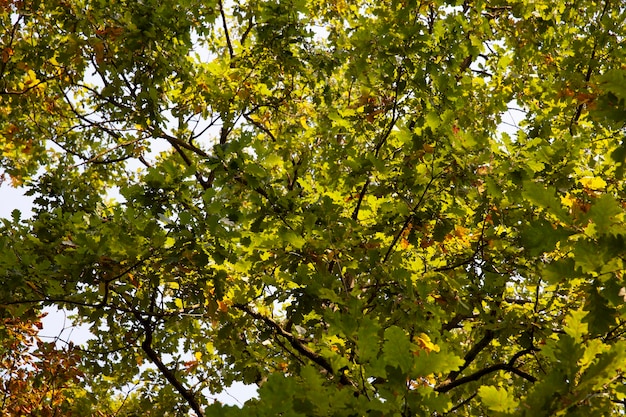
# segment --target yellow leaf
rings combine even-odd
[[[599,177],[592,177],[588,176],[580,179],[579,182],[586,188],[593,190],[601,190],[605,188],[607,184],[606,181]]]
[[[421,333],[413,337],[413,341],[423,350],[427,352],[436,351],[434,352],[439,352],[440,350],[439,346],[433,343],[429,337],[429,336],[424,333]]]
[[[198,362],[200,359],[201,361],[202,355],[203,357],[202,352],[196,352],[195,351],[194,356]]]
[[[560,198],[563,205],[569,208],[573,208],[572,207],[576,201],[576,199],[571,196],[568,191],[565,196],[561,196]]]
[[[465,237],[468,233],[469,231],[470,230],[462,226],[456,225],[455,224],[454,232],[455,236],[461,238]]]
[[[36,75],[34,71],[32,70],[28,70],[24,81],[24,85],[29,86],[38,83],[39,80],[38,80]]]

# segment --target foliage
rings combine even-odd
[[[36,202],[32,218],[4,219],[0,241],[0,305],[7,320],[16,320],[33,307],[55,306],[75,311],[75,321],[89,325],[95,339],[80,351],[80,364],[68,363],[70,375],[85,375],[84,395],[119,413],[222,416],[607,415],[623,412],[626,396],[620,364],[625,360],[623,279],[626,194],[624,190],[626,100],[625,13],[621,2],[584,0],[486,1],[251,0],[224,4],[221,0],[51,0],[43,2],[1,1],[0,163],[13,184],[26,186]],[[240,408],[213,403],[209,397],[236,381],[259,385],[258,396]],[[127,405],[110,394],[131,384],[137,387]],[[503,124],[513,112],[519,125],[512,129]]]
[[[44,342],[36,335],[41,326],[40,317],[35,317],[30,320],[15,318],[4,318],[0,326],[1,343],[0,348],[0,362],[2,370],[0,374],[0,390],[2,394],[0,401],[4,416],[17,417],[28,415],[39,416],[53,416],[57,415],[76,416],[97,415],[90,408],[91,401],[87,398],[81,383],[84,376],[78,365],[80,358],[79,349],[71,344],[64,350],[55,349],[55,343]]]

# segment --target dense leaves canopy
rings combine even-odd
[[[27,335],[0,345],[0,358],[18,366],[8,378],[23,388],[45,364],[65,362],[64,386],[83,394],[62,395],[53,389],[34,391],[31,402],[80,414],[238,416],[494,416],[611,415],[624,411],[626,392],[622,365],[626,359],[624,288],[626,193],[624,177],[626,105],[626,10],[618,0],[486,0],[480,1],[252,0],[228,3],[220,0],[0,0],[0,161],[6,180],[26,188],[36,203],[31,218],[18,213],[3,222],[0,237],[0,330],[3,338]],[[47,305],[74,311],[76,322],[89,325],[94,339],[79,350],[71,346],[59,352],[33,340],[39,310]],[[258,396],[240,408],[223,406],[210,398],[235,382],[259,385]],[[21,415],[15,389],[4,394],[5,412]],[[54,383],[47,373],[37,375],[39,386]],[[134,391],[127,400],[113,397],[129,387]]]

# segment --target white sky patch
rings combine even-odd
[[[11,218],[11,213],[16,209],[20,211],[22,220],[32,217],[32,209],[34,200],[34,196],[27,196],[24,194],[27,190],[23,187],[14,188],[10,184],[10,180],[5,180],[0,186],[0,218]]]
[[[43,329],[39,332],[39,336],[45,341],[54,341],[60,349],[65,346],[70,342],[76,345],[83,345],[94,338],[89,330],[89,326],[85,325],[75,325],[69,317],[72,313],[71,311],[59,309],[56,307],[45,307],[42,312],[47,314],[42,320]]]
[[[515,136],[520,129],[520,123],[525,119],[526,115],[526,111],[518,105],[518,103],[514,100],[508,103],[508,110],[502,114],[501,119],[501,123],[497,127],[497,132],[502,133],[508,133],[511,137]]]

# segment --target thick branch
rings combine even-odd
[[[246,313],[254,318],[263,322],[273,330],[277,334],[285,338],[295,350],[315,363],[326,371],[330,375],[335,375],[331,364],[323,357],[309,348],[299,339],[291,333],[282,328],[277,322],[272,319],[252,310],[252,309],[245,305],[239,304],[235,304],[234,307]],[[351,380],[343,373],[339,377],[342,385],[357,387],[355,383]]]
[[[66,304],[70,306],[98,309],[109,309],[121,313],[133,314],[142,317],[153,317],[159,319],[165,318],[186,316],[191,317],[205,317],[205,313],[193,313],[192,311],[201,309],[201,305],[197,304],[189,306],[184,309],[171,310],[167,310],[159,312],[138,310],[134,308],[124,307],[101,302],[97,303],[91,303],[82,301],[60,298],[48,297],[42,294],[42,298],[34,299],[12,300],[0,300],[0,307],[4,307],[12,305],[31,304],[40,304],[44,305],[48,303]]]
[[[461,327],[460,324],[463,320],[470,319],[474,319],[478,317],[478,315],[456,314],[458,315],[453,316],[448,322],[442,325],[442,330],[446,330],[449,331],[455,328]]]
[[[133,157],[132,155],[128,155],[120,157],[113,159],[108,159],[100,160],[100,158],[120,148],[135,144],[143,140],[143,138],[138,138],[133,140],[120,143],[110,148],[108,148],[98,153],[87,160],[73,166],[73,168],[90,163],[97,164],[105,164],[119,162],[129,159]]]
[[[173,140],[167,139],[168,141],[174,148],[181,157],[186,166],[191,167],[193,163],[192,162],[182,149],[181,146],[187,148],[186,143],[172,137]],[[208,190],[212,185],[212,179],[210,182],[204,179],[200,173],[200,172],[196,171],[195,176],[198,182],[204,190]]]
[[[355,208],[352,215],[352,219],[356,221],[358,218],[358,214],[369,185],[371,181],[370,177],[368,177],[365,182],[359,195],[356,207]]]
[[[531,382],[536,382],[536,378],[529,374],[507,364],[496,364],[485,368],[465,377],[460,378],[456,380],[434,388],[436,391],[441,393],[450,391],[450,390],[466,383],[479,380],[482,377],[486,375],[497,371],[502,370],[514,373],[523,378]]]
[[[159,136],[166,140],[171,144],[188,150],[196,154],[201,157],[206,158],[210,155],[206,153],[206,152],[192,144],[183,141],[173,136],[161,132]]]
[[[223,26],[226,40],[230,58],[233,58],[234,54],[234,50],[231,41],[228,28],[227,25],[227,21],[223,5],[223,2],[220,0],[218,3],[220,14],[222,21]]]
[[[442,385],[435,387],[434,390],[441,393],[450,391],[452,389],[469,382],[477,381],[482,377],[491,373],[502,370],[513,373],[531,382],[536,382],[537,380],[535,377],[519,369],[514,366],[515,361],[524,355],[532,353],[535,350],[531,348],[519,352],[514,355],[508,363],[495,364],[482,369],[472,374],[452,381],[448,380]]]
[[[460,367],[458,371],[453,371],[449,374],[448,379],[450,381],[454,381],[462,371],[468,367],[473,361],[480,352],[488,346],[495,336],[495,332],[491,330],[487,330],[484,335],[482,339],[467,352],[464,358],[464,364]]]
[[[245,119],[259,129],[269,136],[272,142],[277,142],[276,138],[270,130],[257,121],[253,120],[250,116],[252,112],[245,113],[244,116]],[[253,109],[253,111],[255,110],[257,109]]]
[[[150,360],[156,365],[159,370],[168,381],[183,397],[196,414],[199,417],[204,417],[203,411],[193,393],[184,387],[180,381],[176,377],[174,373],[164,364],[159,356],[152,347],[153,334],[153,330],[148,322],[144,320],[145,338],[142,344],[142,348]]]

